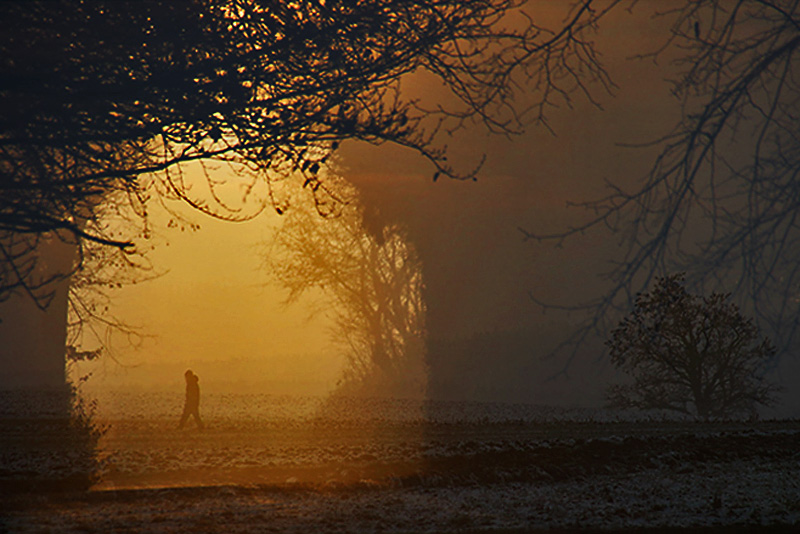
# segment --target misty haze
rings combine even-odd
[[[615,531],[792,532],[800,520],[800,363],[798,352],[800,253],[797,122],[800,7],[796,1],[504,1],[468,2],[194,1],[186,2],[4,2],[0,100],[0,530],[12,532],[478,532]]]

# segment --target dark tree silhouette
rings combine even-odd
[[[595,9],[591,0],[578,2],[562,26],[551,31],[540,27],[511,0],[400,2],[396,0],[286,2],[279,0],[133,2],[2,2],[0,12],[4,27],[0,40],[0,249],[4,257],[0,296],[15,288],[46,304],[50,279],[34,276],[37,242],[45,232],[79,242],[92,241],[125,249],[132,247],[129,237],[106,232],[94,208],[125,196],[132,212],[145,218],[148,197],[177,197],[208,214],[233,220],[253,215],[219,191],[221,185],[208,171],[205,195],[185,181],[185,163],[218,161],[239,171],[241,197],[283,212],[287,200],[275,197],[275,180],[298,175],[314,193],[323,213],[336,196],[318,178],[319,169],[342,140],[357,139],[376,144],[391,142],[411,148],[432,162],[436,176],[473,177],[452,167],[435,139],[440,127],[454,128],[467,121],[481,121],[495,132],[511,133],[530,120],[545,120],[547,107],[566,100],[593,80],[608,83],[586,35],[614,1]],[[400,94],[400,79],[408,73],[431,73],[455,98],[456,106],[428,109]],[[522,84],[540,96],[530,113],[518,114],[511,104],[516,86]]]
[[[609,392],[610,402],[617,407],[666,410],[703,418],[736,416],[753,412],[756,404],[769,405],[774,402],[775,387],[764,380],[765,367],[775,350],[768,339],[759,339],[758,330],[753,321],[742,316],[737,306],[728,302],[729,295],[715,293],[705,297],[689,294],[683,286],[684,278],[681,274],[658,279],[651,292],[637,295],[634,310],[616,327],[607,343],[612,363],[633,377],[633,384],[611,386]]]
[[[368,225],[355,190],[343,183],[336,187],[347,201],[333,217],[321,218],[313,210],[299,206],[287,213],[283,225],[277,229],[267,249],[266,264],[269,272],[289,293],[286,303],[291,304],[312,289],[320,289],[324,297],[316,303],[318,309],[333,318],[332,339],[344,354],[346,363],[340,387],[349,393],[424,395],[427,375],[425,368],[426,308],[423,297],[423,282],[421,262],[402,228],[393,224],[381,228],[378,235]]]
[[[608,197],[582,205],[597,215],[588,224],[553,235],[527,234],[529,238],[560,241],[595,227],[608,227],[622,237],[621,255],[608,273],[610,290],[596,299],[571,308],[586,310],[588,318],[567,345],[575,346],[597,332],[603,337],[612,323],[631,306],[635,295],[649,286],[656,276],[684,270],[688,284],[700,291],[730,291],[736,302],[759,322],[775,341],[782,354],[794,343],[800,324],[800,152],[800,69],[800,4],[792,0],[673,2],[659,16],[670,19],[672,32],[662,48],[641,58],[670,60],[678,73],[673,82],[675,95],[682,105],[682,119],[663,137],[648,145],[662,148],[649,174],[630,191],[614,185]]]

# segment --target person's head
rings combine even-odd
[[[189,380],[194,376],[193,372],[191,370],[187,370],[184,375],[186,380],[188,381]]]

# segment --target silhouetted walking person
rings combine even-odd
[[[184,407],[178,429],[183,428],[190,415],[194,417],[196,423],[199,429],[203,429],[204,426],[199,415],[199,402],[200,398],[199,383],[199,377],[190,370],[185,371],[186,389],[186,394]]]

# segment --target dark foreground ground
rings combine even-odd
[[[800,532],[800,423],[791,421],[712,424],[646,422],[628,423],[497,421],[446,422],[348,421],[261,422],[211,418],[205,431],[174,429],[174,420],[116,420],[101,444],[106,457],[101,481],[90,491],[56,490],[59,473],[70,477],[58,439],[39,427],[35,448],[30,440],[31,427],[23,432],[6,421],[2,438],[0,532],[151,532],[156,533],[237,532],[404,532],[595,532],[599,531],[660,532]]]

